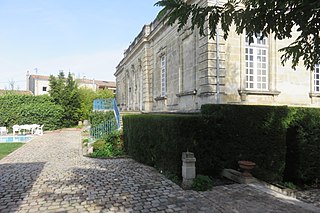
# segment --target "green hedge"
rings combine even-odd
[[[290,125],[288,129],[287,138],[287,145],[286,166],[284,176],[284,181],[289,181],[300,185],[305,184],[309,185],[320,184],[320,109],[310,108],[291,108],[292,116]]]
[[[290,181],[300,184],[310,184],[319,183],[320,175],[320,109],[304,108],[294,108],[283,106],[255,106],[233,105],[202,105],[202,115],[163,115],[157,114],[135,115],[128,115],[123,118],[125,148],[128,154],[138,161],[181,177],[181,153],[188,150],[195,153],[196,159],[197,173],[212,176],[218,175],[223,168],[238,169],[237,160],[253,160],[257,165],[253,172],[256,177],[268,181]]]
[[[215,153],[217,162],[221,168],[238,168],[237,160],[247,160],[254,161],[257,165],[253,172],[255,176],[267,181],[281,181],[282,179],[285,166],[286,142],[286,130],[289,120],[290,111],[288,107],[258,106],[232,105],[202,105],[202,112],[204,119],[207,124],[208,131],[212,133],[208,135],[208,140],[213,141],[216,145]]]
[[[127,115],[123,117],[123,127],[125,142],[124,146],[127,153],[138,161],[157,168],[157,169],[181,176],[181,153],[187,151],[195,151],[194,147],[198,145],[201,138],[197,138],[201,135],[203,123],[200,116],[176,115],[152,115],[148,114],[146,115]]]
[[[0,96],[0,126],[5,126],[11,130],[12,126],[16,124],[20,125],[25,124],[44,124],[44,130],[51,130],[60,128],[63,109],[59,106],[53,103],[52,99],[46,95],[41,96],[23,95],[8,94],[6,95]]]

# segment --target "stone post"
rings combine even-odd
[[[182,186],[184,188],[190,188],[192,184],[192,182],[196,175],[196,169],[195,165],[196,159],[194,156],[194,153],[188,152],[183,152],[182,155],[182,163],[183,161],[182,168],[182,175],[183,179]]]
[[[84,120],[83,123],[84,126],[89,126],[90,125],[88,120]]]
[[[87,147],[88,145],[87,151],[87,155],[91,155],[89,154],[93,153],[93,147],[91,142],[89,143],[88,143]]]

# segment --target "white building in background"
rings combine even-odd
[[[117,101],[121,110],[133,111],[160,112],[198,111],[203,104],[287,105],[320,107],[320,66],[316,67],[314,72],[307,71],[301,62],[295,71],[291,68],[291,64],[287,63],[283,67],[280,60],[281,54],[278,50],[292,43],[295,39],[275,40],[273,34],[261,40],[256,38],[250,45],[245,34],[239,35],[235,33],[235,27],[231,28],[228,39],[224,41],[222,31],[218,29],[218,34],[215,40],[211,39],[207,36],[200,36],[198,30],[192,31],[188,25],[178,33],[178,25],[169,26],[157,19],[150,24],[144,26],[139,34],[125,52],[123,59],[119,62],[115,74],[117,86]],[[189,0],[190,3],[198,3],[205,6],[214,4],[218,1],[204,0]]]
[[[49,84],[49,77],[51,76],[37,75],[27,73],[26,80],[26,89],[30,91],[35,95],[40,95],[47,94],[50,89]],[[91,89],[95,91],[100,90],[107,89],[111,90],[115,95],[116,91],[116,83],[111,81],[107,81],[90,79],[83,78],[81,79],[75,79],[77,82],[79,87],[85,87],[89,89]]]

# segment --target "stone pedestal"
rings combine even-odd
[[[93,148],[92,143],[88,143],[88,148],[87,153],[89,156],[92,152],[93,154]]]
[[[83,123],[84,126],[89,126],[90,124],[88,120],[84,120]]]
[[[196,169],[195,165],[196,159],[194,156],[194,154],[190,152],[183,152],[182,155],[182,175],[183,179],[182,186],[184,188],[190,188],[192,184],[192,182],[196,175]]]

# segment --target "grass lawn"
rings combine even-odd
[[[0,143],[0,159],[4,158],[6,156],[23,145],[25,143]]]

